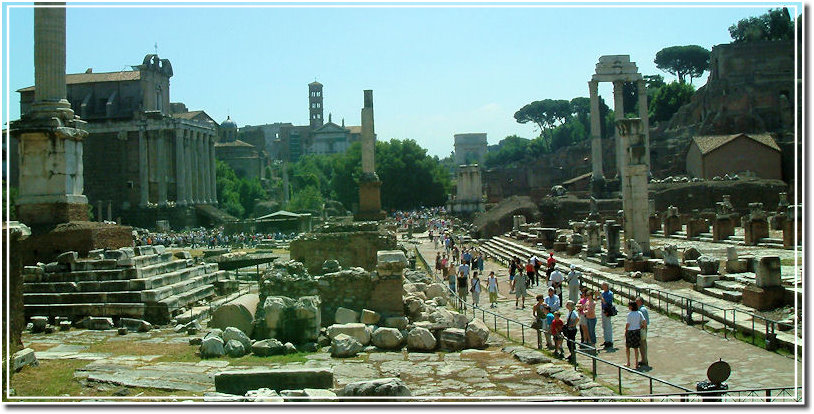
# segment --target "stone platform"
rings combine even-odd
[[[225,278],[225,271],[219,271],[217,264],[196,264],[190,259],[175,260],[172,253],[165,252],[162,245],[101,251],[92,251],[93,258],[79,259],[70,252],[59,256],[59,260],[44,266],[27,266],[23,268],[23,298],[26,317],[37,316],[62,316],[77,320],[86,316],[122,317],[141,318],[156,324],[165,324],[186,306],[215,295],[215,283]]]

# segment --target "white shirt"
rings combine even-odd
[[[629,324],[628,330],[637,330],[641,329],[641,324],[644,319],[644,317],[641,312],[637,310],[638,311],[632,311],[628,313],[627,318],[627,324]]]
[[[553,282],[557,282],[562,283],[563,281],[563,276],[561,272],[557,270],[554,270],[551,274],[549,282],[549,286],[553,286]]]
[[[497,278],[490,278],[492,277],[488,278],[488,288],[489,292],[496,292],[498,291],[497,284]]]

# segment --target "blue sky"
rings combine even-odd
[[[658,70],[653,62],[656,52],[667,46],[697,44],[707,48],[731,41],[727,28],[741,18],[760,15],[777,3],[724,3],[714,7],[648,7],[643,4],[594,4],[587,7],[535,7],[527,2],[511,8],[503,4],[481,4],[471,8],[457,3],[447,7],[426,7],[416,3],[406,7],[341,4],[317,7],[265,7],[256,3],[243,8],[228,4],[219,7],[150,7],[149,3],[130,7],[112,7],[106,3],[68,3],[92,7],[69,7],[67,14],[67,73],[119,71],[140,63],[158,42],[158,54],[172,62],[171,101],[184,103],[192,110],[203,109],[220,123],[229,114],[240,126],[279,122],[308,123],[307,84],[315,79],[324,84],[325,108],[337,124],[343,117],[347,125],[359,125],[364,89],[373,89],[378,139],[413,138],[433,155],[446,156],[453,148],[453,133],[487,132],[490,145],[513,133],[528,138],[538,135],[533,126],[515,123],[512,114],[526,103],[544,98],[565,99],[588,95],[587,84],[599,55],[628,53],[644,74],[662,74],[668,81],[675,78]],[[8,6],[31,3],[3,3],[3,39],[3,87],[11,119],[19,119],[19,88],[33,85],[33,8]],[[612,102],[610,84],[601,84],[600,91],[606,102]],[[693,82],[697,88],[705,83],[707,74]]]

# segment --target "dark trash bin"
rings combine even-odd
[[[713,383],[709,381],[701,381],[697,383],[696,390],[704,394],[700,394],[702,402],[721,402],[722,400],[721,396],[725,395],[728,389],[728,384],[724,383]]]

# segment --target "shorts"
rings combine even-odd
[[[562,341],[564,338],[564,336],[562,332],[560,332],[558,333],[553,335],[553,337],[555,340]]]
[[[630,330],[625,332],[626,348],[639,348],[641,339],[640,334],[640,330]]]
[[[580,314],[579,317],[580,318],[578,324],[587,327],[587,318],[584,314]]]

